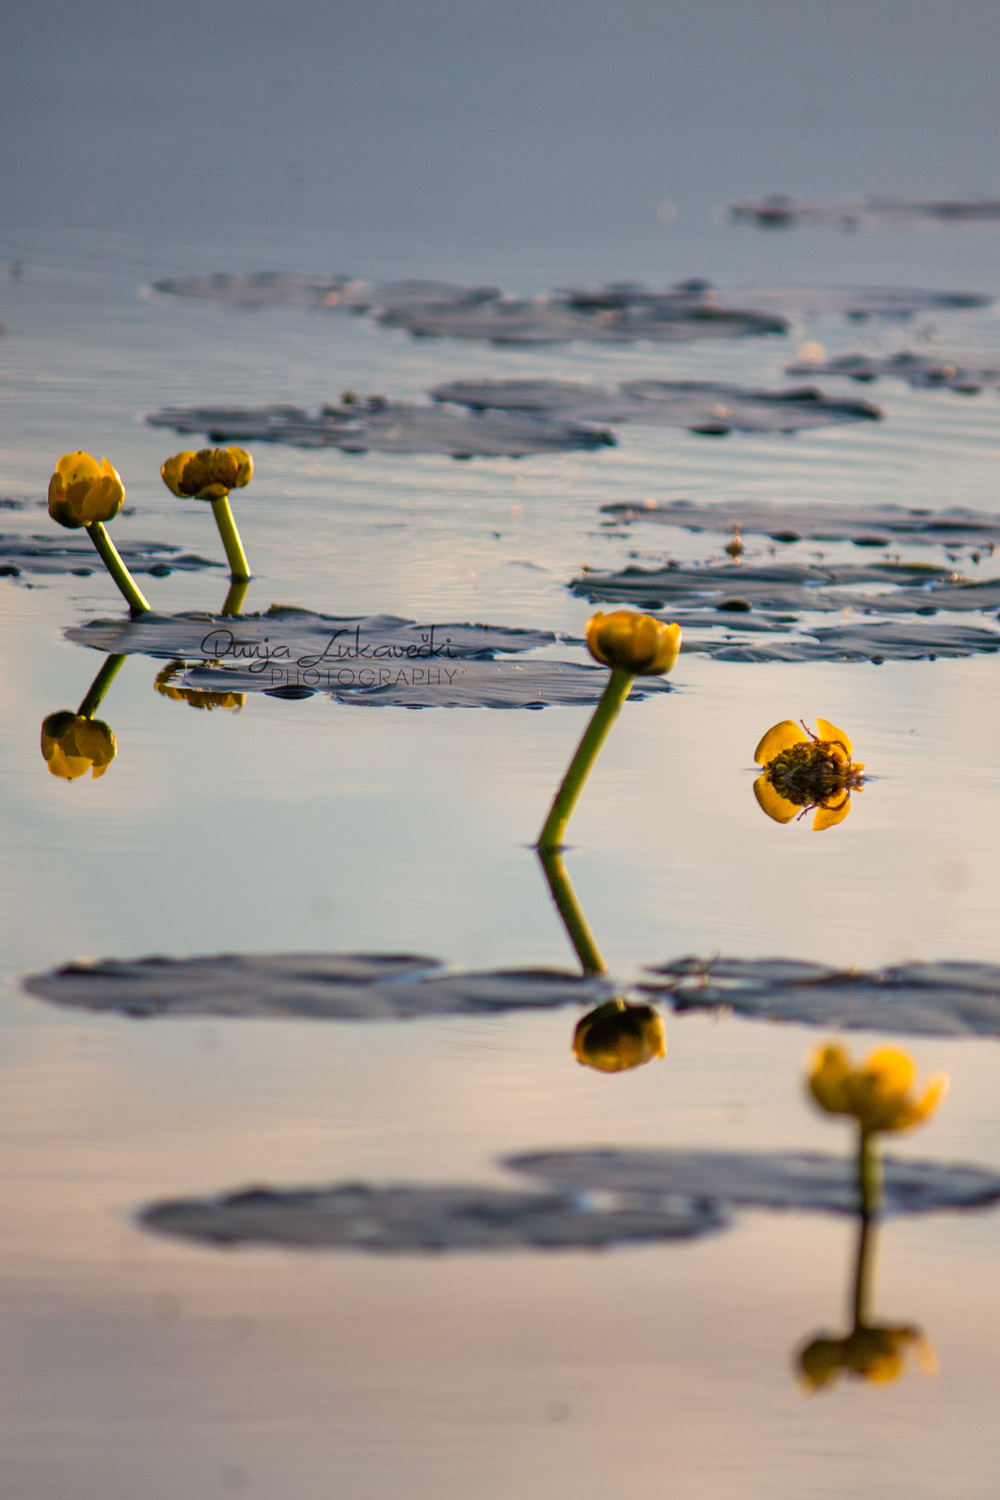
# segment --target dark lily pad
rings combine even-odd
[[[569,1004],[595,1006],[614,994],[613,984],[602,976],[583,977],[556,970],[541,969],[451,973],[438,960],[412,955],[322,954],[224,954],[178,959],[163,957],[73,963],[23,980],[27,992],[59,1005],[99,1012],[113,1012],[139,1018],[166,1016],[371,1021],[460,1014],[500,1014],[513,1011],[557,1008]]]
[[[246,308],[284,305],[318,307],[334,311],[363,312],[400,306],[472,306],[497,299],[501,294],[497,287],[465,287],[435,281],[402,281],[371,285],[347,276],[320,278],[271,272],[260,272],[247,275],[219,274],[165,279],[153,283],[153,290],[161,294],[191,297]]]
[[[1000,541],[1000,516],[956,506],[938,512],[893,505],[853,505],[765,504],[737,501],[730,504],[680,499],[660,504],[649,502],[610,504],[600,509],[620,523],[646,521],[696,532],[731,532],[735,524],[747,536],[756,534],[787,543],[804,539],[829,542],[850,541],[866,545],[888,545],[890,537],[904,537],[908,543],[983,546]]]
[[[506,299],[471,308],[396,307],[380,314],[378,320],[385,326],[405,329],[417,336],[484,340],[499,344],[540,345],[579,340],[595,343],[628,343],[640,340],[674,342],[787,333],[788,323],[783,317],[770,313],[704,304],[695,298],[665,296],[645,304],[595,309],[582,306],[571,297],[555,295],[528,300]]]
[[[642,990],[666,999],[677,1012],[729,1009],[747,1017],[822,1026],[917,1035],[967,1035],[1000,1037],[1000,965],[955,961],[913,962],[871,972],[836,969],[808,962],[779,959],[686,958],[653,967],[649,972],[659,977],[642,983]]]
[[[50,575],[101,571],[104,565],[85,531],[48,536],[0,536],[0,564],[4,564],[3,571],[15,575],[20,571]],[[193,571],[224,566],[218,562],[185,552],[180,547],[156,542],[116,539],[116,547],[131,572],[164,576],[171,571]]]
[[[914,388],[947,388],[962,394],[976,394],[984,388],[1000,386],[1000,368],[963,364],[957,359],[900,352],[889,356],[879,357],[862,354],[847,354],[830,360],[802,361],[787,368],[787,373],[797,375],[830,375],[846,377],[860,383],[870,383],[882,377],[903,379]]]
[[[965,309],[989,305],[994,299],[983,294],[901,288],[869,287],[810,287],[720,288],[707,281],[696,278],[664,291],[637,284],[615,284],[589,292],[579,290],[562,293],[576,305],[597,311],[619,307],[638,308],[681,302],[724,310],[754,309],[755,313],[799,317],[820,314],[840,314],[856,319],[871,317],[906,317],[918,311],[944,308]]]
[[[466,405],[476,411],[499,410],[557,415],[579,421],[636,422],[648,425],[683,427],[707,435],[723,435],[731,430],[792,432],[804,429],[882,418],[880,409],[867,402],[830,399],[813,386],[777,392],[741,387],[719,382],[636,380],[612,390],[570,381],[518,380],[463,380],[442,384],[430,392],[436,400]]]
[[[96,620],[65,632],[73,642],[116,654],[141,653],[187,664],[171,676],[172,686],[211,692],[264,692],[293,699],[324,691],[340,702],[413,707],[538,707],[597,702],[608,676],[603,668],[548,658],[508,659],[560,640],[551,632],[467,624],[419,624],[393,616],[335,617],[275,606],[266,614],[230,619],[201,614],[145,615],[137,620]],[[641,678],[632,691],[635,698],[670,690],[670,684],[659,678]]]
[[[913,200],[874,196],[861,199],[832,200],[812,202],[784,195],[775,195],[758,200],[750,200],[729,205],[726,211],[730,221],[737,223],[750,223],[763,228],[786,228],[806,226],[828,226],[846,229],[927,227],[951,224],[964,225],[996,222],[1000,217],[1000,201],[985,199],[935,199]],[[983,304],[957,303],[962,306]]]
[[[859,1207],[855,1163],[846,1157],[811,1153],[760,1152],[755,1153],[639,1148],[542,1151],[508,1158],[503,1165],[566,1189],[640,1196],[647,1202],[679,1195],[733,1206],[852,1213]],[[886,1158],[884,1162],[885,1212],[893,1214],[972,1208],[1000,1201],[1000,1174],[976,1166]]]
[[[573,1194],[516,1191],[484,1186],[405,1184],[383,1187],[352,1182],[321,1187],[285,1190],[257,1187],[213,1198],[166,1201],[149,1206],[140,1214],[140,1224],[155,1232],[218,1245],[256,1244],[301,1249],[336,1249],[367,1253],[506,1251],[522,1249],[594,1249],[619,1243],[687,1240],[724,1228],[728,1219],[716,1204],[690,1201],[655,1207],[640,1206],[609,1210],[580,1206]]]
[[[537,417],[497,412],[466,416],[434,406],[421,406],[372,397],[324,407],[316,417],[288,405],[259,408],[170,408],[147,417],[148,423],[186,434],[206,434],[211,442],[262,440],[301,447],[335,447],[350,453],[438,454],[458,458],[478,456],[507,457],[614,446],[614,437],[608,431],[571,422],[556,422]]]

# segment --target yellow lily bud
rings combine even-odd
[[[754,792],[761,809],[774,821],[786,823],[812,809],[816,810],[812,826],[817,832],[843,821],[849,814],[851,790],[863,790],[864,765],[851,760],[853,748],[849,736],[828,721],[818,717],[816,735],[790,720],[781,721],[766,732],[754,752],[754,760],[765,769],[754,783]]]
[[[662,1058],[666,1052],[666,1039],[664,1023],[658,1011],[646,1004],[629,1004],[612,999],[580,1019],[574,1031],[573,1054],[580,1063],[603,1072],[623,1071],[641,1066],[655,1058]]]
[[[62,455],[48,484],[48,507],[51,518],[65,527],[73,529],[111,520],[119,513],[125,496],[125,490],[119,474],[105,457],[99,462],[86,452],[78,451]]]
[[[653,617],[628,610],[619,610],[607,615],[601,612],[592,617],[586,626],[586,641],[591,654],[599,663],[637,675],[660,675],[669,672],[676,662],[681,646],[681,627],[675,623],[667,624]]]
[[[170,490],[179,497],[208,500],[219,499],[228,494],[234,488],[244,487],[252,478],[253,462],[250,454],[237,446],[224,449],[204,449],[197,452],[187,450],[167,459],[161,468],[161,476]]]
[[[109,726],[103,721],[88,718],[66,711],[50,715],[43,721],[41,731],[41,751],[51,774],[69,780],[77,779],[91,769],[94,780],[104,774],[117,752],[115,737]]]
[[[934,1374],[937,1370],[937,1361],[931,1346],[919,1328],[912,1326],[858,1326],[844,1338],[818,1337],[802,1349],[798,1361],[802,1383],[809,1390],[814,1391],[834,1383],[842,1374],[871,1383],[886,1384],[895,1381],[903,1372],[908,1354],[912,1350],[923,1373]]]
[[[929,1079],[924,1094],[919,1098],[910,1095],[916,1072],[915,1064],[909,1054],[893,1049],[875,1051],[860,1068],[854,1066],[845,1050],[838,1046],[827,1045],[818,1049],[811,1058],[808,1085],[814,1101],[826,1112],[852,1116],[857,1119],[863,1131],[900,1131],[913,1128],[931,1115],[945,1097],[949,1080],[943,1073]]]

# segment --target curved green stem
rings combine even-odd
[[[230,567],[233,583],[251,578],[249,566],[229,503],[228,494],[210,501]]]
[[[537,844],[539,850],[557,849],[562,846],[566,828],[584,784],[607,736],[629,692],[634,679],[632,674],[617,667],[612,670],[610,678],[556,795]]]
[[[77,717],[93,718],[112,682],[126,659],[125,654],[111,654],[106,659],[77,710]]]
[[[150,611],[150,605],[136,585],[106,530],[102,522],[93,522],[86,527],[89,536],[115,582],[129,605],[132,618]]]
[[[607,973],[607,967],[589,928],[558,850],[539,847],[537,852],[554,902],[585,974]]]
[[[249,586],[249,578],[233,580],[224,602],[220,613],[222,617],[239,615]]]

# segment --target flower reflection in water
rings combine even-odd
[[[41,725],[41,752],[51,774],[66,780],[74,780],[84,776],[89,769],[94,780],[104,774],[117,752],[116,738],[107,723],[94,717],[107,691],[126,658],[124,654],[114,654],[107,657],[76,712],[60,711],[47,716]]]
[[[765,769],[754,783],[755,795],[762,810],[776,822],[786,823],[816,808],[812,828],[820,831],[843,821],[850,811],[851,791],[863,789],[864,764],[852,761],[852,744],[846,734],[828,721],[818,717],[816,734],[788,719],[770,728],[758,744],[753,759]]]
[[[888,1384],[899,1378],[905,1368],[908,1355],[913,1352],[918,1367],[926,1376],[938,1373],[938,1364],[933,1348],[920,1329],[913,1325],[859,1325],[846,1337],[838,1338],[822,1335],[815,1338],[801,1350],[798,1359],[802,1385],[811,1392],[832,1385],[841,1375],[875,1384]]]
[[[154,685],[157,693],[176,701],[183,701],[195,708],[209,710],[219,708],[237,712],[245,706],[245,694],[240,692],[214,692],[174,686],[169,679],[185,667],[183,661],[173,661],[157,675]]]

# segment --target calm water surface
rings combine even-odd
[[[610,1078],[571,1060],[572,1013],[386,1025],[131,1020],[55,1011],[19,992],[18,976],[81,955],[301,950],[416,951],[465,967],[566,965],[572,957],[529,846],[588,711],[382,710],[250,695],[240,713],[198,713],[153,691],[160,662],[130,656],[103,704],[119,753],[101,781],[53,779],[37,749],[40,720],[80,701],[102,658],[61,638],[69,625],[122,611],[108,578],[91,577],[0,579],[3,893],[0,1181],[8,1208],[0,1246],[4,1492],[20,1500],[245,1493],[269,1498],[599,1496],[621,1486],[644,1498],[994,1495],[998,1216],[944,1216],[888,1225],[883,1236],[879,1312],[926,1329],[942,1364],[939,1378],[800,1394],[791,1359],[810,1333],[843,1321],[852,1226],[821,1217],[748,1213],[717,1239],[608,1253],[388,1259],[186,1247],[148,1237],[132,1221],[137,1206],[163,1195],[337,1180],[509,1182],[496,1159],[516,1149],[592,1143],[840,1150],[847,1140],[803,1103],[799,1079],[812,1030],[669,1017],[666,1061]],[[996,659],[825,666],[725,664],[685,653],[671,694],[627,706],[574,819],[569,868],[594,931],[616,975],[683,953],[796,956],[868,967],[916,957],[1000,960]],[[158,465],[180,444],[142,419],[163,404],[293,402],[314,407],[348,387],[410,398],[456,376],[691,377],[777,385],[801,338],[821,338],[829,352],[924,347],[1000,352],[994,310],[857,326],[824,319],[785,338],[716,345],[520,350],[409,340],[366,321],[280,309],[251,314],[148,295],[157,275],[261,266],[489,280],[529,293],[580,278],[706,274],[727,282],[925,284],[999,291],[991,235],[767,238],[706,225],[617,263],[608,246],[470,255],[301,234],[194,246],[89,232],[21,235],[0,251],[25,261],[24,277],[0,286],[0,491],[40,502],[56,457],[78,446],[113,459],[129,490],[114,536],[151,538],[222,557],[207,507],[168,495]],[[601,526],[600,505],[649,497],[999,507],[996,484],[997,394],[969,398],[882,382],[871,391],[887,421],[788,438],[619,428],[619,447],[594,454],[467,462],[256,447],[254,483],[234,503],[255,576],[246,605],[538,626],[579,635],[591,610],[565,588],[580,568],[719,554],[719,539],[638,526],[625,534]],[[754,745],[773,721],[820,714],[847,728],[872,777],[846,823],[820,836],[762,818],[752,795]],[[948,1106],[903,1152],[1000,1166],[995,1044],[925,1039],[912,1048],[924,1068],[952,1073]],[[226,589],[221,571],[139,580],[155,608],[218,610]],[[52,531],[43,508],[2,513],[6,532]]]

